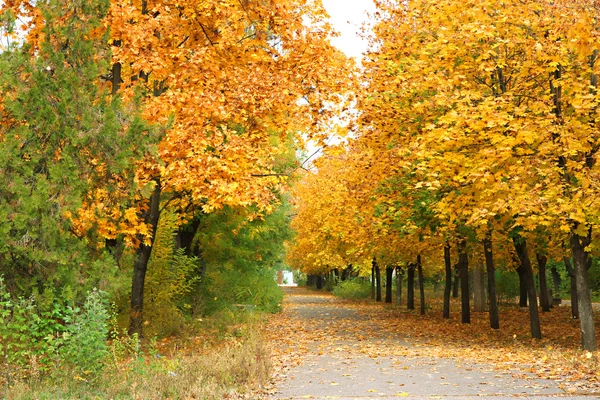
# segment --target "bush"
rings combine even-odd
[[[369,298],[371,294],[371,287],[370,283],[366,281],[361,278],[355,278],[339,282],[339,284],[333,288],[333,294],[336,296],[347,299],[360,299]]]
[[[506,302],[511,301],[515,298],[519,296],[519,278],[517,272],[513,270],[502,270],[498,269],[495,274],[496,288],[499,303],[500,302]]]
[[[74,371],[85,376],[84,380],[94,380],[103,369],[108,353],[106,342],[108,335],[108,315],[105,292],[95,290],[89,293],[82,309],[71,307],[67,302],[56,299],[47,307],[42,307],[32,298],[13,299],[0,277],[0,356],[4,361],[8,383],[25,378],[39,378],[45,375],[60,374],[66,371]]]

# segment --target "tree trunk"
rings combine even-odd
[[[571,237],[571,246],[574,263],[574,268],[576,284],[582,343],[582,350],[595,351],[597,348],[595,333],[594,319],[588,273],[589,264],[588,255],[586,248],[591,243],[591,228],[588,235],[584,237],[578,236],[575,232],[578,226],[575,226]]]
[[[375,257],[373,260],[373,264],[375,269],[376,283],[376,301],[381,303],[382,299],[382,283],[380,269],[379,265],[377,263]]]
[[[316,277],[316,289],[318,290],[322,290],[324,285],[324,279],[323,274],[318,274]]]
[[[394,268],[389,266],[387,267],[386,268],[386,290],[385,303],[392,303],[392,298],[393,278],[393,274]]]
[[[144,292],[145,277],[156,234],[160,212],[159,207],[160,203],[161,189],[160,180],[156,179],[155,184],[150,200],[149,208],[145,213],[143,221],[151,227],[152,234],[149,245],[145,244],[143,238],[138,238],[141,242],[137,251],[137,256],[134,262],[134,267],[132,281],[131,301],[129,331],[130,336],[136,334],[141,338],[143,335],[143,314]]]
[[[459,297],[460,277],[460,271],[459,264],[457,263],[454,268],[454,278],[452,290],[452,296],[453,298],[457,298]]]
[[[397,288],[396,293],[396,306],[400,306],[402,302],[402,287],[404,274],[404,270],[401,267],[397,266],[396,269]]]
[[[466,247],[466,240],[463,239],[459,241],[458,247],[459,255],[459,259],[458,263],[459,267],[461,283],[461,321],[464,325],[470,323],[470,304],[469,281],[468,258]]]
[[[412,310],[416,309],[415,308],[414,301],[414,276],[415,268],[414,264],[410,264],[408,265],[407,288],[407,309]]]
[[[547,257],[540,254],[536,254],[538,265],[538,272],[540,291],[540,304],[543,312],[549,312],[551,307],[547,285],[546,269]]]
[[[375,286],[375,268],[376,267],[372,266],[371,275],[371,300],[375,300],[375,291],[376,293]]]
[[[551,268],[551,273],[553,280],[553,285],[554,289],[552,301],[553,304],[556,305],[560,304],[561,302],[560,290],[561,280],[560,274],[558,272],[556,266],[553,265]]]
[[[528,303],[527,285],[526,281],[525,270],[521,263],[521,265],[516,269],[519,277],[519,307],[527,307]]]
[[[417,257],[417,263],[418,279],[419,283],[420,301],[420,314],[423,315],[425,314],[425,297],[424,288],[423,273],[422,268],[421,257],[419,254]]]
[[[479,261],[474,265],[473,272],[473,282],[474,304],[474,312],[484,312],[486,304],[484,284],[483,265]]]
[[[529,258],[525,239],[518,237],[513,239],[513,243],[516,251],[521,263],[521,268],[523,268],[524,279],[526,283],[528,296],[530,320],[530,329],[532,338],[541,339],[541,332],[535,284],[531,263]]]
[[[578,319],[579,317],[578,299],[576,283],[575,271],[572,266],[569,258],[565,257],[564,258],[565,267],[570,278],[570,287],[571,303],[572,319]]]
[[[488,287],[489,313],[490,325],[491,329],[499,329],[499,312],[496,292],[495,273],[495,267],[493,257],[493,249],[491,237],[491,233],[488,233],[483,241],[486,264]]]
[[[452,287],[452,272],[451,259],[450,246],[447,242],[444,248],[445,276],[444,298],[443,313],[443,318],[450,318],[450,299]]]

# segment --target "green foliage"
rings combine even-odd
[[[84,240],[73,233],[73,218],[88,195],[98,187],[114,195],[124,187],[133,187],[135,163],[147,149],[144,144],[149,137],[136,109],[124,110],[119,98],[112,96],[99,82],[109,68],[110,54],[107,50],[108,33],[98,34],[109,3],[103,0],[69,2],[50,0],[36,4],[44,21],[39,49],[31,49],[29,44],[17,41],[0,53],[0,192],[0,269],[12,291],[28,296],[36,289],[42,293],[46,287],[71,286],[80,301],[104,274],[111,276],[117,272],[115,262],[107,263],[96,245],[99,239],[91,234]],[[116,195],[109,200],[118,205],[122,199]]]
[[[340,281],[333,289],[333,293],[335,296],[347,299],[362,299],[369,298],[371,294],[371,284],[362,278],[353,278],[344,281]]]
[[[82,309],[74,308],[66,301],[55,298],[48,306],[39,305],[33,298],[13,298],[7,290],[2,277],[0,281],[0,354],[6,370],[5,378],[8,382],[25,377],[38,377],[50,374],[60,374],[66,371],[75,371],[85,376],[87,380],[95,379],[104,367],[108,353],[106,342],[108,335],[108,310],[105,293],[96,290],[89,292]]]
[[[183,311],[190,307],[184,301],[185,297],[193,288],[199,277],[193,277],[198,261],[195,257],[186,256],[183,249],[175,249],[175,242],[174,237],[178,227],[177,218],[173,212],[167,210],[162,213],[159,223],[150,261],[149,262],[144,291],[145,303],[145,319],[148,323],[145,329],[147,336],[166,336],[178,333],[183,329],[185,321]]]
[[[510,302],[515,298],[519,296],[519,278],[517,273],[513,270],[497,269],[495,273],[496,289],[498,297],[499,302]]]
[[[282,298],[282,293],[275,280],[275,271],[285,268],[283,264],[284,252],[283,242],[292,236],[288,224],[289,205],[284,202],[281,206],[277,207],[272,214],[250,220],[247,210],[228,208],[221,211],[204,217],[203,225],[197,237],[206,267],[206,272],[198,287],[202,299],[195,304],[202,310],[195,313],[210,314],[234,304],[243,304],[254,305],[259,311],[274,312],[279,311]]]
[[[93,291],[89,292],[82,310],[76,309],[70,320],[66,320],[67,330],[63,337],[65,344],[61,349],[60,354],[63,362],[71,366],[80,374],[90,379],[95,379],[104,368],[109,353],[106,341],[109,333],[109,310],[106,298],[106,293],[94,289]]]

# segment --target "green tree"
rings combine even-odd
[[[101,188],[107,193],[122,193],[133,186],[134,159],[144,150],[142,144],[147,132],[134,108],[125,110],[118,97],[112,97],[100,77],[109,68],[110,54],[107,50],[107,37],[101,23],[109,7],[108,0],[50,0],[37,2],[37,34],[30,34],[27,40],[10,43],[0,55],[0,192],[0,270],[11,287],[26,292],[37,286],[51,285],[78,288],[82,295],[88,287],[100,284],[100,273],[107,277],[115,268],[113,260],[96,249],[104,247],[89,229],[82,232],[77,226],[77,214],[83,204],[96,189]],[[9,7],[3,14],[5,34],[14,30],[14,14]],[[88,273],[93,266],[98,274]]]

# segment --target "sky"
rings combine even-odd
[[[342,35],[333,39],[332,43],[349,56],[354,57],[359,61],[362,53],[367,49],[367,42],[357,36],[363,23],[368,19],[367,13],[372,13],[376,10],[372,0],[322,0],[324,5],[330,16],[332,25]]]

